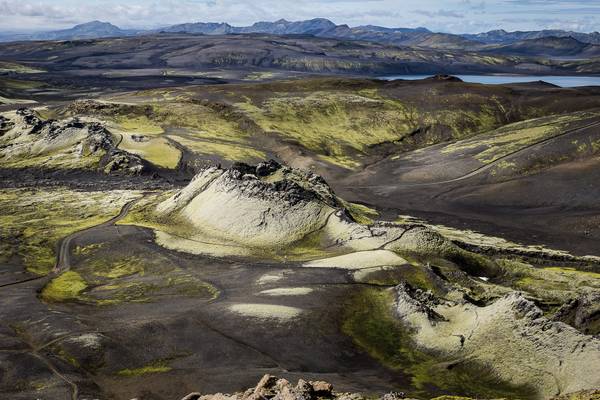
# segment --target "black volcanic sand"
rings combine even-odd
[[[173,253],[153,243],[153,234],[145,229],[129,226],[110,226],[86,231],[74,240],[73,246],[103,243],[102,254],[115,258],[144,254],[150,260],[159,258],[166,271],[176,267],[216,287],[220,292],[216,299],[181,295],[159,296],[148,302],[99,305],[82,302],[45,304],[36,295],[48,280],[47,278],[2,288],[1,307],[0,357],[10,373],[0,378],[0,390],[22,400],[39,394],[21,389],[18,394],[11,391],[29,386],[24,384],[38,381],[45,398],[68,399],[75,384],[81,396],[105,398],[177,399],[192,391],[235,391],[250,386],[266,372],[294,379],[328,379],[340,390],[367,392],[382,392],[408,386],[408,378],[380,366],[340,331],[342,309],[350,294],[365,286],[353,283],[349,274],[342,270],[302,268],[294,264],[253,264],[245,260],[232,261]],[[228,306],[239,303],[262,303],[283,305],[303,309],[301,316],[291,321],[265,320],[239,315],[229,310]],[[311,294],[298,296],[266,296],[257,294],[266,289],[297,286],[314,288]],[[164,360],[172,371],[125,376],[120,371],[150,365],[157,360]],[[94,349],[71,345],[68,339],[90,333],[101,336],[101,349]],[[256,280],[268,273],[282,273],[282,280],[258,285]],[[78,271],[85,261],[85,257],[74,256],[71,271]]]

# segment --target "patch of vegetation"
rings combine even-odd
[[[181,152],[173,146],[164,138],[152,138],[137,136],[137,141],[133,135],[123,134],[123,138],[119,145],[119,148],[138,155],[157,166],[173,169],[177,166],[181,157]]]
[[[88,286],[81,276],[77,272],[71,271],[67,271],[52,280],[49,284],[45,286],[41,294],[42,299],[49,302],[64,302],[79,299],[80,295]]]
[[[407,394],[420,398],[430,398],[432,393],[461,395],[476,398],[531,398],[536,395],[528,388],[516,387],[493,378],[493,374],[481,366],[464,363],[452,363],[420,350],[411,340],[410,332],[393,316],[393,295],[391,291],[372,288],[366,288],[355,294],[346,306],[342,327],[343,332],[352,338],[356,344],[367,351],[370,355],[388,368],[405,373],[412,378],[412,390]]]
[[[253,102],[236,103],[236,107],[240,108],[266,132],[277,132],[283,136],[292,138],[308,149],[318,154],[324,159],[336,164],[351,168],[357,167],[355,154],[366,153],[368,147],[382,143],[398,141],[413,129],[412,112],[400,102],[389,100],[384,101],[349,93],[316,91],[303,97],[279,95],[271,97],[258,105]]]
[[[165,360],[158,360],[153,362],[142,367],[130,369],[124,369],[117,372],[117,375],[124,377],[137,377],[149,374],[163,373],[171,371],[172,369]]]
[[[0,218],[0,236],[3,242],[11,242],[15,244],[2,249],[4,258],[18,257],[28,271],[42,275],[46,274],[54,267],[56,260],[56,250],[59,240],[74,232],[97,225],[115,216],[124,204],[137,196],[137,192],[123,191],[80,192],[65,188],[46,188],[42,189],[0,189],[0,207],[2,211]]]
[[[379,214],[376,210],[364,205],[355,203],[347,202],[342,200],[343,205],[357,223],[361,224],[366,225],[372,224]]]
[[[72,265],[71,270],[54,280],[43,290],[49,294],[56,292],[65,285],[72,287],[75,292],[68,295],[56,296],[44,295],[43,298],[49,301],[77,301],[92,305],[109,306],[127,303],[133,303],[152,302],[166,296],[191,296],[210,300],[216,298],[219,294],[218,289],[208,283],[202,281],[182,270],[162,256],[152,257],[133,249],[122,255],[119,250],[114,249],[109,246],[103,246],[87,254],[80,260]],[[73,284],[76,280],[77,285]]]
[[[37,68],[30,67],[26,65],[10,62],[0,61],[0,73],[12,72],[19,73],[29,74],[46,72],[44,70]]]
[[[122,129],[128,132],[131,132],[139,134],[151,135],[155,135],[162,134],[164,131],[162,127],[149,119],[147,116],[119,116],[116,120],[120,127]]]
[[[504,271],[504,275],[503,279],[506,284],[519,290],[523,290],[528,292],[537,298],[551,304],[559,305],[565,302],[586,290],[600,290],[600,274],[593,272],[583,271],[568,267],[548,267],[538,268],[522,260],[516,259],[501,259],[496,261]]]
[[[139,258],[135,257],[127,257],[123,259],[115,259],[110,261],[105,259],[91,259],[89,263],[86,263],[86,267],[90,269],[93,274],[99,277],[107,278],[111,279],[120,278],[136,274],[143,274],[145,269],[143,264]]]
[[[209,156],[214,155],[221,157],[226,160],[250,163],[254,163],[267,159],[267,154],[252,147],[233,142],[208,141],[199,139],[185,138],[180,136],[172,135],[170,138],[184,146],[192,152]]]

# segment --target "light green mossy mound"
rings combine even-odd
[[[181,157],[181,152],[172,145],[164,138],[159,137],[157,138],[140,135],[135,135],[123,133],[123,138],[118,147],[132,154],[136,154],[155,165],[166,168],[174,169],[177,166]]]
[[[161,216],[173,215],[184,220],[195,231],[187,239],[203,241],[209,238],[253,248],[282,248],[301,240],[311,233],[317,231],[326,224],[328,217],[336,210],[335,198],[325,183],[318,182],[318,176],[296,170],[286,169],[280,181],[268,182],[254,175],[257,171],[244,167],[236,169],[226,170],[215,168],[208,168],[200,174],[184,189],[157,206],[156,211]]]
[[[78,299],[80,295],[88,286],[84,279],[77,272],[71,271],[67,271],[51,281],[43,290],[41,296],[45,301],[52,302],[61,302],[70,301]]]
[[[213,167],[204,169],[182,190],[159,196],[135,209],[124,223],[138,224],[156,229],[156,241],[167,248],[197,254],[207,254],[215,256],[249,256],[286,261],[312,261],[305,266],[358,269],[379,266],[407,264],[404,255],[412,255],[442,257],[476,271],[478,276],[495,274],[494,263],[485,258],[461,249],[440,235],[423,226],[369,221],[377,212],[364,206],[350,204],[338,198],[322,178],[310,172],[284,167],[274,162],[266,162],[254,167],[239,163],[229,170]]]
[[[499,380],[509,381],[518,386],[529,386],[536,389],[536,398],[548,398],[562,392],[571,392],[600,387],[600,375],[596,374],[594,366],[600,366],[600,339],[585,335],[565,324],[551,321],[543,317],[541,310],[517,293],[511,293],[484,307],[477,306],[467,302],[436,298],[431,295],[401,284],[395,290],[394,314],[411,332],[411,338],[421,350],[434,353],[448,359],[467,360],[487,366]]]
[[[526,399],[532,397],[533,391],[526,387],[521,387],[504,382],[492,373],[486,365],[470,365],[452,357],[444,358],[424,350],[415,345],[411,337],[411,331],[393,313],[394,293],[389,290],[368,288],[362,290],[350,298],[344,311],[342,329],[358,346],[366,350],[371,356],[390,369],[403,372],[411,379],[412,387],[405,391],[407,395],[425,399],[432,390],[455,395],[461,395],[477,398],[517,398]],[[447,368],[450,364],[454,367]]]
[[[7,168],[26,168],[30,167],[56,169],[99,170],[109,173],[117,170],[131,174],[138,174],[146,170],[146,165],[139,156],[125,151],[116,149],[116,141],[112,133],[108,131],[105,125],[99,122],[84,121],[77,118],[69,118],[60,120],[44,119],[35,111],[28,109],[20,109],[14,112],[8,112],[0,115],[0,167]]]

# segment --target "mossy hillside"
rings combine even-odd
[[[2,210],[0,217],[1,233],[4,241],[15,242],[15,245],[2,249],[4,257],[19,257],[25,269],[37,274],[46,274],[54,267],[56,260],[56,249],[60,240],[74,232],[97,225],[117,215],[124,204],[138,196],[138,192],[130,191],[80,192],[66,188],[49,188],[45,189],[0,189],[0,206]]]
[[[181,152],[171,144],[164,138],[143,137],[126,134],[122,134],[122,140],[119,144],[119,148],[129,152],[140,156],[153,164],[161,167],[173,169],[177,166],[181,157]]]
[[[1,159],[1,164],[3,168],[11,168],[15,169],[28,168],[65,169],[92,170],[96,170],[103,156],[105,155],[105,151],[98,151],[94,154],[84,156],[80,157],[73,148],[67,148],[58,150],[48,154]]]
[[[342,326],[343,332],[352,338],[357,345],[366,351],[374,358],[390,369],[400,371],[410,377],[412,386],[407,394],[420,398],[430,398],[436,395],[449,394],[480,398],[532,398],[536,394],[527,388],[511,386],[509,383],[497,381],[487,369],[480,366],[454,360],[445,360],[422,351],[412,343],[409,331],[392,315],[393,293],[389,290],[370,288],[360,290],[351,298],[346,306]]]
[[[250,146],[235,142],[231,142],[212,140],[198,139],[189,136],[185,137],[176,135],[172,135],[168,137],[194,153],[206,156],[211,156],[215,155],[225,160],[250,163],[250,164],[259,162],[268,158],[265,153]]]
[[[401,103],[393,102],[386,102],[354,94],[323,92],[316,92],[305,97],[293,96],[272,97],[260,104],[248,102],[235,104],[241,109],[265,131],[278,133],[285,137],[293,138],[306,148],[320,155],[326,160],[351,168],[356,167],[356,161],[352,162],[347,159],[355,153],[366,153],[369,147],[384,142],[393,142],[399,140],[411,131],[410,111],[405,109]]]
[[[367,225],[372,224],[379,215],[379,213],[374,209],[362,204],[347,202],[343,200],[338,198],[338,199],[356,222],[360,224]]]
[[[451,154],[468,152],[473,154],[476,159],[485,164],[493,162],[500,158],[533,144],[560,134],[569,129],[584,125],[591,118],[596,118],[598,114],[586,112],[541,118],[539,118],[508,125],[485,134],[485,137],[457,142],[446,146],[441,152],[445,154]]]
[[[138,92],[135,99],[137,104],[124,104],[116,102],[107,102],[105,107],[91,107],[81,110],[77,109],[66,111],[70,115],[83,113],[92,116],[98,116],[114,123],[119,129],[132,134],[140,134],[152,136],[159,135],[165,132],[170,133],[184,132],[202,139],[217,139],[234,142],[245,143],[245,138],[249,137],[248,133],[239,127],[237,121],[227,116],[227,111],[220,104],[211,109],[209,101],[206,106],[195,101],[189,94],[185,96],[176,93],[171,95],[171,91],[164,89]],[[146,98],[150,92],[152,98]],[[119,97],[112,100],[119,101]],[[125,100],[133,100],[129,98]]]
[[[365,157],[377,151],[378,145],[386,144],[386,152],[398,145],[398,151],[407,146],[420,147],[450,140],[460,140],[487,133],[512,120],[539,116],[548,113],[544,108],[526,104],[513,106],[506,88],[483,88],[477,85],[470,85],[464,90],[458,91],[449,87],[424,85],[417,97],[416,88],[402,88],[373,81],[344,79],[306,79],[253,84],[243,84],[212,87],[159,89],[144,91],[126,99],[146,103],[144,114],[150,121],[170,134],[185,133],[184,138],[189,140],[190,136],[218,144],[217,148],[204,150],[204,154],[213,150],[222,156],[229,152],[229,159],[239,159],[242,155],[235,146],[262,151],[266,149],[255,148],[253,137],[272,133],[277,140],[290,140],[308,150],[321,160],[342,167],[352,169],[362,164]],[[496,152],[495,148],[480,156],[483,161],[494,160]],[[515,135],[520,144],[526,143],[530,133],[522,132]],[[202,145],[198,144],[193,151],[201,151]],[[137,111],[130,116],[134,122]],[[507,146],[513,146],[509,140]]]
[[[595,291],[600,290],[600,273],[580,270],[570,267],[555,266],[551,267],[537,267],[522,259],[515,258],[511,259],[501,259],[497,261],[505,273],[501,280],[506,284],[518,290],[525,291],[539,300],[538,302],[556,306],[560,305],[577,296],[587,291]]]

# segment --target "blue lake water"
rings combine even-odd
[[[558,86],[565,87],[600,86],[600,76],[555,76],[503,75],[454,75],[466,82],[488,84],[496,84],[519,83],[539,81],[541,80]],[[402,79],[409,80],[413,80],[424,79],[432,75],[394,75],[392,76],[385,76],[379,77],[379,79],[390,80]]]

